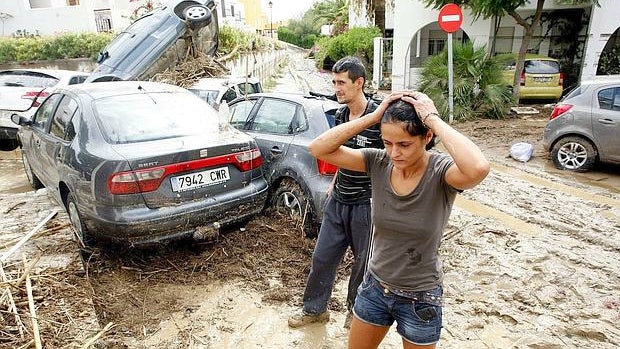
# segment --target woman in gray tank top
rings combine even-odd
[[[349,337],[349,348],[377,348],[393,323],[397,322],[397,331],[403,338],[403,348],[434,348],[439,339],[442,325],[442,285],[443,277],[438,251],[443,231],[448,221],[457,192],[474,187],[487,176],[490,166],[480,149],[470,140],[442,120],[432,100],[422,92],[394,92],[372,113],[330,129],[310,143],[310,151],[318,158],[345,169],[367,173],[371,179],[372,187],[374,238],[367,273],[358,290]],[[379,122],[385,149],[353,149],[342,145],[352,136]],[[428,152],[436,136],[440,138],[449,155]]]

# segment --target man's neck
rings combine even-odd
[[[347,104],[347,105],[349,109],[349,119],[355,119],[363,115],[367,107],[367,100],[364,94],[360,93],[357,97]]]

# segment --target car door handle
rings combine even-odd
[[[271,151],[272,154],[280,154],[284,151],[283,150],[276,146],[275,146],[273,147],[272,147],[270,151]]]
[[[598,122],[606,125],[614,125],[617,123],[614,120],[610,119],[598,119]]]

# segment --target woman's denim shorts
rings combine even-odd
[[[441,286],[429,291],[408,293],[406,298],[403,293],[396,290],[390,291],[371,275],[367,273],[363,282],[359,287],[353,310],[356,317],[366,323],[378,326],[391,326],[396,320],[397,324],[397,331],[406,341],[419,345],[430,345],[439,341],[442,324],[442,310],[441,301],[443,290]],[[397,295],[395,291],[402,295]]]

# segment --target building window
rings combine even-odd
[[[447,40],[446,35],[443,31],[439,30],[429,30],[428,52],[428,56],[436,55],[441,52],[444,48]]]
[[[445,39],[429,39],[428,50],[428,56],[430,56],[435,55],[439,53],[444,49],[446,41]]]
[[[73,6],[80,6],[80,0],[28,0],[31,9],[46,8],[60,7]]]
[[[111,32],[112,30],[112,18],[111,11],[110,9],[107,9],[103,10],[96,10],[94,11],[97,30],[97,32]]]

